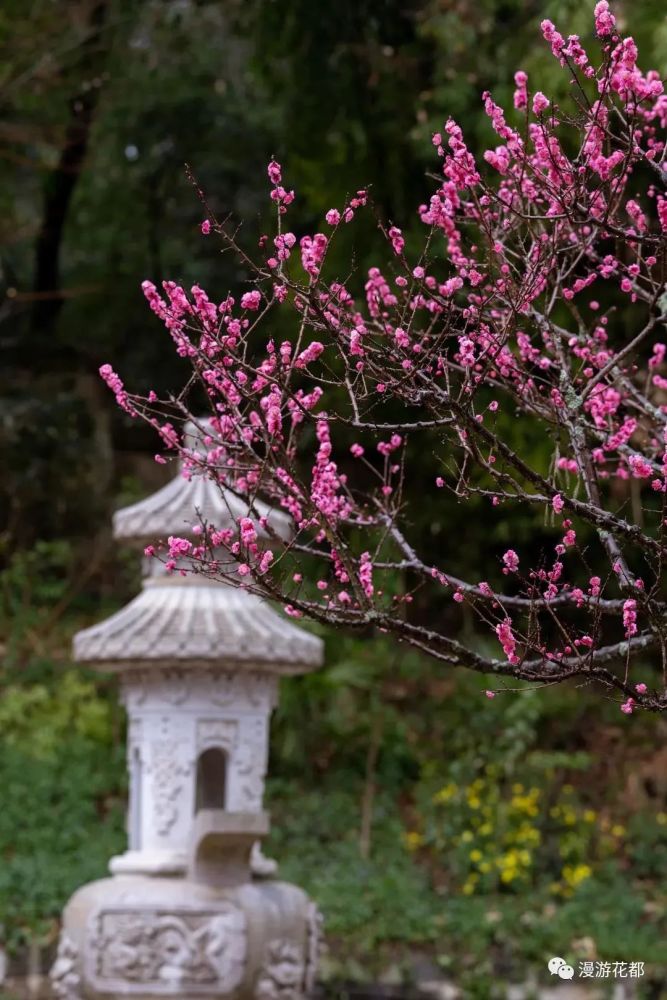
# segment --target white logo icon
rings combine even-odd
[[[556,956],[550,959],[548,963],[549,972],[553,975],[558,975],[561,979],[568,980],[572,979],[574,976],[574,968],[566,963],[564,959]]]

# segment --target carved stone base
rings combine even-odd
[[[158,1000],[167,996],[185,1000],[302,1000],[313,988],[319,946],[321,917],[308,897],[297,887],[277,881],[250,882],[231,889],[217,890],[182,879],[129,875],[120,875],[86,885],[75,893],[65,909],[58,956],[51,972],[54,995],[61,1000]]]

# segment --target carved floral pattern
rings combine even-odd
[[[183,780],[190,768],[180,760],[180,742],[172,739],[162,739],[152,742],[151,765],[153,796],[153,812],[157,833],[162,836],[167,835],[178,818],[178,798],[183,786]]]
[[[59,1000],[82,1000],[81,987],[81,978],[78,968],[78,949],[66,933],[62,933],[60,937],[56,959],[51,969],[50,976],[53,994]]]
[[[277,678],[265,672],[245,669],[237,674],[227,669],[206,668],[193,668],[183,671],[176,668],[149,669],[134,669],[123,677],[123,696],[129,712],[150,702],[152,708],[161,707],[168,710],[175,704],[199,705],[204,710],[212,705],[225,708],[232,705],[236,709],[269,711],[275,706],[277,698]]]
[[[235,906],[229,905],[212,912],[197,911],[176,913],[158,910],[138,909],[101,911],[95,916],[89,946],[93,975],[98,987],[105,990],[121,989],[125,992],[145,994],[147,990],[159,994],[173,994],[175,987],[206,993],[213,991],[224,993],[234,990],[242,980],[246,958],[246,934],[244,913]]]
[[[224,749],[229,753],[234,747],[237,740],[238,722],[234,719],[200,719],[197,724],[197,747],[200,752],[210,747],[219,747]]]
[[[245,725],[241,743],[234,757],[234,766],[240,778],[239,786],[242,797],[241,808],[250,811],[259,811],[262,807],[267,751],[267,737],[265,721],[261,718]]]
[[[303,956],[301,948],[293,942],[285,940],[274,940],[268,945],[265,959],[256,982],[255,993],[255,1000],[303,1000],[304,966]]]
[[[324,948],[324,939],[323,934],[324,918],[315,903],[311,902],[308,904],[307,921],[306,957],[304,977],[304,993],[309,996],[314,990],[319,962]]]

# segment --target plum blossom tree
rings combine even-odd
[[[486,92],[481,98],[500,143],[477,161],[451,118],[432,139],[442,172],[429,202],[418,207],[424,235],[419,252],[411,252],[399,226],[379,224],[385,252],[357,293],[353,268],[343,281],[328,273],[328,254],[341,229],[372,207],[365,189],[327,212],[320,231],[297,238],[286,223],[295,197],[274,160],[267,169],[276,230],[261,237],[256,261],[243,250],[228,222],[207,212],[201,231],[238,255],[252,287],[240,297],[214,301],[196,284],[188,293],[173,281],[143,284],[145,296],[193,371],[184,390],[168,399],[130,394],[108,364],[100,370],[122,408],[153,423],[167,449],[181,456],[184,476],[207,475],[243,500],[248,509],[235,532],[201,520],[191,538],[170,538],[157,553],[171,572],[200,572],[281,601],[287,614],[345,627],[376,627],[450,665],[490,674],[489,697],[521,680],[544,686],[573,678],[618,700],[624,714],[667,709],[667,596],[661,588],[667,551],[667,464],[666,345],[658,338],[667,313],[663,281],[667,252],[666,146],[667,99],[657,72],[639,70],[634,40],[620,36],[607,0],[595,6],[596,63],[575,34],[565,39],[549,20],[542,23],[543,36],[572,84],[568,107],[556,106],[518,70],[513,111],[508,113]],[[488,504],[488,518],[503,518],[514,508],[543,511],[553,536],[529,562],[516,542],[502,556],[503,587],[489,585],[490,567],[481,565],[475,579],[461,579],[415,545],[406,488],[416,457],[433,456],[431,505],[449,493],[456,501]],[[409,615],[414,594],[430,589],[469,609],[497,647],[469,645]],[[501,426],[503,415],[519,423],[523,440],[546,441],[551,455],[547,463],[513,446]],[[290,514],[295,527],[290,541],[278,536],[256,506],[260,498]],[[184,432],[196,390],[211,407],[197,443]],[[293,334],[277,344],[271,332],[288,317]],[[652,660],[660,669],[643,681],[641,673]],[[406,586],[397,594],[392,582],[400,572]],[[623,309],[623,328],[609,321]],[[629,503],[629,485],[640,502]]]

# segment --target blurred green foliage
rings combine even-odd
[[[57,739],[58,754],[40,757],[28,750],[20,750],[3,740],[0,756],[0,780],[3,790],[3,806],[0,816],[0,918],[4,926],[8,945],[14,948],[35,934],[45,940],[53,940],[56,919],[65,901],[79,885],[103,875],[110,857],[122,849],[124,840],[123,751],[75,734]]]
[[[523,690],[485,702],[482,680],[468,674],[445,680],[413,654],[399,655],[376,636],[372,641],[332,641],[328,667],[318,675],[286,681],[275,721],[269,795],[273,831],[266,850],[280,860],[282,874],[308,889],[326,914],[330,948],[324,971],[332,981],[400,974],[409,985],[417,956],[430,955],[467,997],[505,997],[508,983],[544,978],[545,956],[562,953],[573,965],[590,958],[647,962],[646,995],[662,995],[667,965],[667,903],[662,882],[667,861],[667,817],[665,792],[631,782],[662,740],[663,722],[649,723],[649,730],[620,726],[615,712],[574,689],[557,692]],[[360,848],[370,782],[375,789],[368,856]],[[368,748],[379,732],[379,749],[370,775]],[[647,773],[661,773],[660,760]]]
[[[64,901],[80,883],[101,875],[111,854],[121,849],[124,839],[125,785],[123,719],[110,682],[69,666],[70,620],[63,625],[53,613],[68,597],[73,572],[77,569],[71,545],[63,542],[39,543],[31,550],[15,555],[0,577],[0,634],[3,644],[0,672],[0,784],[3,807],[0,811],[0,922],[11,949],[35,934],[46,941],[54,937],[55,921]],[[86,601],[79,599],[79,611],[86,608]]]
[[[399,975],[408,987],[419,957],[426,956],[471,997],[495,997],[500,985],[544,975],[544,954],[557,952],[575,963],[588,957],[647,962],[647,978],[662,988],[667,960],[667,903],[663,886],[667,871],[667,791],[660,779],[665,721],[650,718],[634,726],[580,690],[506,692],[489,703],[483,696],[483,677],[447,674],[428,660],[372,634],[355,638],[325,633],[327,667],[316,674],[284,680],[273,726],[267,805],[272,815],[272,833],[264,850],[279,861],[281,876],[306,888],[326,914],[329,951],[322,970],[334,992],[338,982]],[[0,622],[8,650],[0,676],[0,920],[11,948],[19,947],[31,934],[52,942],[62,907],[76,886],[105,874],[109,857],[123,849],[125,796],[124,723],[114,682],[70,666],[69,642],[74,629],[106,612],[76,591],[63,617],[53,622],[53,610],[69,592],[76,556],[70,547],[44,543],[14,559],[0,577]]]

